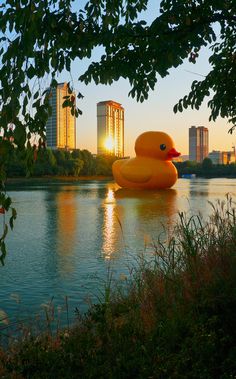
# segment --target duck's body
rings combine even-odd
[[[136,158],[119,160],[115,161],[112,167],[114,178],[118,185],[125,188],[152,189],[160,189],[172,187],[175,183],[178,176],[176,168],[171,161],[171,157],[179,155],[173,147],[173,142],[167,134],[162,132],[145,132],[136,140],[135,149],[137,156]]]

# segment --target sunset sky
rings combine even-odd
[[[127,96],[130,89],[129,81],[122,79],[110,86],[90,84],[86,86],[78,82],[77,78],[84,70],[89,61],[77,61],[73,63],[72,70],[72,75],[74,82],[74,87],[84,95],[84,99],[77,105],[84,112],[77,120],[77,148],[90,150],[91,152],[96,153],[97,145],[97,129],[96,104],[101,101],[112,100],[121,103],[125,110],[125,155],[134,156],[134,143],[137,136],[144,131],[153,130],[159,130],[164,131],[171,135],[175,142],[176,148],[183,154],[188,154],[188,128],[193,125],[200,126],[206,126],[209,130],[209,150],[231,150],[234,143],[236,146],[236,131],[232,136],[228,132],[230,126],[225,119],[220,118],[215,122],[208,122],[210,112],[207,108],[207,101],[198,111],[186,110],[182,113],[173,114],[173,107],[179,99],[189,92],[191,84],[193,80],[201,80],[202,75],[206,75],[210,67],[208,62],[209,48],[204,48],[201,52],[197,63],[193,64],[186,61],[183,65],[176,69],[172,69],[169,76],[163,79],[159,77],[155,90],[150,92],[149,98],[142,104]],[[144,18],[149,22],[158,15],[159,1],[154,0],[150,0],[148,10]],[[61,81],[70,81],[71,77],[65,72],[60,78]],[[97,60],[101,51],[97,50],[94,54],[93,59]]]

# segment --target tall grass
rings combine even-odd
[[[36,338],[32,336],[16,345],[12,344],[7,351],[2,351],[0,357],[0,374],[4,378],[147,378],[236,378],[236,209],[231,197],[227,196],[226,200],[212,204],[212,214],[206,222],[199,216],[187,217],[181,213],[172,234],[164,243],[160,237],[153,246],[152,260],[141,259],[139,267],[132,270],[132,278],[112,289],[110,280],[104,295],[104,302],[91,307],[85,316],[78,319],[78,324],[69,330],[62,331],[55,336],[48,333]]]

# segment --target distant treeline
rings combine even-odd
[[[204,177],[208,178],[219,177],[236,177],[236,164],[234,163],[229,164],[225,165],[221,164],[213,164],[210,158],[205,158],[202,163],[198,163],[193,161],[177,162],[175,162],[175,165],[178,171],[179,177],[180,177],[185,174],[196,174],[197,177]]]
[[[68,176],[86,176],[97,175],[112,176],[112,164],[118,158],[114,156],[106,156],[98,155],[96,156],[87,150],[81,150],[77,149],[71,152],[62,150],[54,150],[42,148],[34,155],[34,163],[32,159],[32,164],[27,165],[27,151],[21,151],[14,149],[10,155],[6,165],[7,177],[22,177],[26,176],[30,166],[31,176],[39,177],[47,175]],[[221,164],[214,165],[209,158],[205,158],[201,164],[193,161],[178,162],[174,162],[177,169],[179,177],[185,174],[196,174],[197,177],[205,177],[209,178],[218,177],[236,177],[236,164],[234,163],[225,165]]]
[[[71,176],[86,175],[84,176],[95,175],[101,175],[108,176],[112,175],[112,164],[117,158],[114,156],[95,156],[87,150],[80,150],[78,149],[71,152],[67,151],[46,149],[42,148],[34,155],[34,163],[32,159],[32,164],[27,165],[27,151],[20,151],[15,148],[6,163],[7,175],[9,177],[22,177],[27,175],[29,165],[30,167],[31,175],[37,177],[48,175]]]

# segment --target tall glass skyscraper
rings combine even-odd
[[[97,154],[112,154],[118,157],[124,157],[124,109],[121,104],[111,100],[110,100],[97,103]]]
[[[61,83],[55,88],[49,89],[50,93],[50,102],[52,109],[52,114],[49,118],[46,125],[46,134],[47,146],[53,149],[64,149],[71,150],[76,148],[76,118],[71,114],[71,110],[69,107],[63,108],[62,105],[65,100],[63,97],[68,95],[68,90],[67,83]]]
[[[189,160],[191,161],[202,162],[204,158],[208,157],[209,149],[208,130],[206,127],[202,126],[196,127],[197,126],[192,126],[189,130]]]

